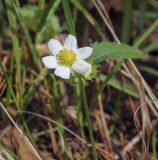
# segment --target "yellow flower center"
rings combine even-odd
[[[58,63],[65,66],[71,66],[76,60],[76,55],[72,50],[66,49],[64,49],[60,51],[57,56]]]

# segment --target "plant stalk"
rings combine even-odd
[[[91,123],[89,110],[87,100],[85,89],[82,79],[81,77],[80,79],[80,85],[82,96],[83,103],[85,111],[86,117],[88,124],[88,128],[90,139],[90,141],[92,145],[92,149],[94,160],[98,160],[98,158],[96,148],[93,134],[92,127]]]

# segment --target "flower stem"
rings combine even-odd
[[[87,100],[85,89],[82,79],[81,77],[80,79],[80,85],[82,96],[83,103],[85,111],[86,117],[88,124],[88,128],[90,139],[90,141],[92,145],[92,149],[94,160],[98,160],[98,158],[96,148],[93,134],[92,127],[91,123],[89,110]]]
[[[80,132],[83,139],[85,139],[84,129],[83,122],[83,114],[81,106],[81,103],[80,99],[81,95],[80,82],[79,84],[80,80],[80,79],[77,78],[76,91],[77,105],[77,113],[78,123],[80,127]]]

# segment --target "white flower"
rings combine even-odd
[[[54,74],[65,79],[69,79],[71,70],[72,70],[80,74],[84,74],[85,73],[92,68],[91,64],[90,64],[83,60],[91,56],[93,49],[90,47],[77,48],[77,41],[76,37],[70,34],[69,34],[67,38],[66,38],[63,47],[61,44],[58,40],[53,39],[49,40],[48,45],[48,47],[52,55],[41,58],[45,66],[50,69],[55,69]]]

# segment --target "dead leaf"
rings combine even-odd
[[[4,130],[3,131],[0,136],[0,143],[10,149],[14,152],[15,152],[15,154],[19,156],[21,160],[42,160],[39,155],[38,157],[36,152],[35,154],[35,152],[30,145],[30,143],[26,136],[21,134],[15,127],[12,127],[11,125],[9,126]]]

